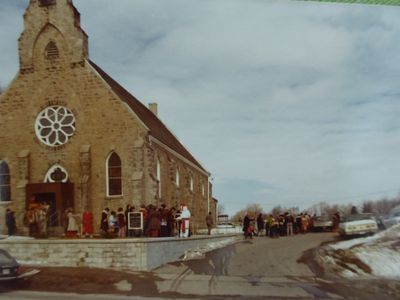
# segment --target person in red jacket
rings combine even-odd
[[[89,211],[87,207],[85,207],[85,211],[83,212],[82,219],[82,236],[89,237],[87,236],[93,237],[93,216],[92,212]]]

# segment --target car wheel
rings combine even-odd
[[[30,284],[31,284],[31,280],[28,278],[20,278],[22,279],[17,279],[15,283],[17,283],[14,285],[18,288],[24,289],[29,288]]]

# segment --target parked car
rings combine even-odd
[[[313,231],[323,231],[327,230],[332,231],[333,223],[332,219],[331,219],[327,216],[318,216],[313,219]]]
[[[362,213],[364,214],[356,214],[345,217],[339,225],[339,233],[343,236],[366,235],[375,234],[378,230],[378,226],[377,222],[373,214]]]
[[[400,211],[392,211],[387,218],[383,218],[382,221],[384,228],[387,229],[394,225],[399,224],[400,224]]]
[[[0,249],[0,281],[5,281],[14,280],[18,278],[20,269],[20,265],[19,264],[7,251]]]
[[[20,265],[6,250],[0,249],[0,284],[5,282],[9,282],[24,283],[24,284],[28,283],[29,277],[34,275],[40,272],[39,270],[23,270]]]

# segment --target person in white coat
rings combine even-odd
[[[73,214],[72,209],[70,209],[67,214],[68,222],[67,233],[67,237],[72,238],[76,238],[78,234],[79,230],[79,227],[76,219],[76,215]]]
[[[183,205],[182,207],[182,211],[180,215],[177,219],[181,221],[180,224],[181,228],[180,233],[180,237],[187,238],[189,237],[189,229],[191,213],[186,205]]]

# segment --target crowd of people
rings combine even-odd
[[[286,213],[275,216],[271,214],[267,215],[260,213],[255,217],[247,213],[243,220],[243,230],[245,238],[251,238],[254,236],[260,236],[264,235],[273,238],[278,238],[281,236],[292,236],[299,233],[304,234],[312,230],[313,228],[313,223],[317,215],[312,216],[307,213],[293,214],[286,212]],[[332,220],[332,230],[336,231],[340,222],[340,217],[338,213],[334,213]]]
[[[106,208],[102,211],[100,227],[103,237],[116,236],[121,238],[128,237],[172,237],[176,236],[185,237],[189,237],[191,233],[189,220],[191,216],[189,209],[184,204],[179,211],[174,207],[168,208],[164,203],[159,207],[148,205],[149,206],[141,205],[137,210],[135,206],[127,205],[125,210],[121,207],[116,211],[112,211],[108,208]],[[140,213],[140,224],[135,227],[129,224],[129,213]]]
[[[116,210],[111,210],[107,207],[101,212],[100,231],[101,236],[106,238],[117,237],[121,238],[140,237],[188,237],[193,234],[192,225],[190,221],[191,213],[186,205],[181,205],[180,210],[174,207],[168,208],[164,203],[159,207],[152,205],[141,205],[138,209],[132,205],[127,205],[124,210],[121,206]],[[24,226],[28,228],[29,236],[37,238],[45,238],[49,236],[48,228],[56,226],[61,226],[63,230],[62,235],[67,238],[86,237],[92,237],[99,231],[94,229],[94,220],[93,213],[86,207],[82,214],[75,214],[72,207],[67,208],[60,217],[56,212],[55,220],[51,221],[51,206],[45,202],[38,202],[33,196],[25,212],[23,221]],[[6,217],[6,222],[8,230],[8,235],[13,235],[16,231],[16,224],[14,212],[7,208]],[[208,229],[210,235],[213,224],[213,219],[211,213],[205,217],[205,222]],[[135,218],[130,217],[131,213],[136,214]],[[134,226],[132,219],[136,221]],[[140,221],[137,225],[138,216]]]
[[[24,216],[24,224],[29,230],[29,236],[34,237],[47,237],[48,233],[50,209],[50,205],[46,202],[40,203],[36,202],[33,197],[29,202],[27,210]]]

